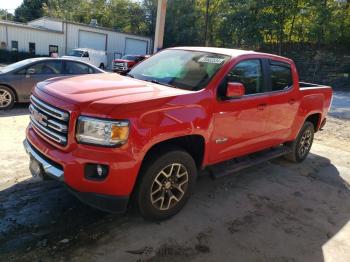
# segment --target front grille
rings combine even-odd
[[[52,106],[44,102],[32,95],[30,98],[31,102],[29,107],[30,115],[30,120],[32,125],[36,131],[54,141],[62,145],[67,145],[67,138],[69,119],[69,113],[65,111]]]
[[[113,69],[118,70],[126,70],[127,68],[125,64],[126,63],[120,62],[114,62],[113,65]]]

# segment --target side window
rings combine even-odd
[[[62,70],[62,62],[60,61],[47,61],[43,62],[40,62],[28,67],[26,71],[28,75],[29,74],[39,74],[50,75],[61,74]]]
[[[49,45],[49,55],[50,57],[54,55],[52,54],[58,54],[58,46],[56,45]]]
[[[11,41],[11,50],[14,51],[18,51],[18,41]]]
[[[89,53],[88,52],[84,52],[82,57],[90,58],[89,57]]]
[[[281,62],[274,61],[270,61],[270,65],[271,85],[271,90],[273,91],[277,91],[286,89],[292,86],[293,85],[291,69],[289,64]]]
[[[30,42],[29,45],[29,52],[31,55],[35,55],[36,52],[35,43]]]
[[[242,83],[245,87],[245,94],[253,94],[260,93],[264,92],[263,85],[263,76],[262,69],[261,60],[257,59],[253,59],[251,60],[247,60],[243,61],[238,64],[231,70],[227,76],[227,82],[238,82]]]
[[[93,69],[91,68],[87,65],[80,63],[76,62],[66,61],[66,73],[69,74],[88,74],[93,73]]]

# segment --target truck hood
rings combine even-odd
[[[70,77],[63,77],[53,78],[40,83],[37,86],[38,89],[61,100],[71,103],[80,107],[87,104],[91,104],[95,103],[109,105],[127,104],[168,97],[192,93],[191,91],[184,90],[165,86],[151,83],[144,81],[130,78],[113,73],[105,73],[103,74],[94,74]]]
[[[127,62],[125,63],[135,62],[131,60],[120,59],[116,59],[112,61],[115,62]]]

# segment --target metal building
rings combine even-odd
[[[125,54],[147,54],[151,53],[152,47],[152,38],[118,32],[112,29],[98,26],[93,24],[89,25],[61,20],[55,18],[43,17],[38,19],[31,21],[26,24],[9,21],[0,20],[0,48],[22,51],[40,55],[51,55],[51,53],[56,53],[60,56],[67,54],[71,49],[84,47],[93,49],[106,51],[108,56],[108,64],[110,65],[112,59],[119,58]]]

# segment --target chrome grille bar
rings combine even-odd
[[[38,131],[42,133],[44,135],[57,142],[61,144],[66,144],[67,141],[66,138],[55,133],[50,131],[50,130],[43,128],[41,124],[35,120],[32,116],[30,116],[31,122],[34,126],[34,127],[38,129]]]
[[[52,107],[36,98],[33,96],[31,96],[30,99],[33,105],[51,116],[60,120],[65,121],[69,120],[69,114],[65,112],[63,112],[53,107]]]
[[[29,107],[31,123],[35,131],[48,138],[60,144],[65,145],[67,144],[69,117],[69,113],[54,107],[44,102],[37,98],[32,95],[30,98],[31,104]]]

